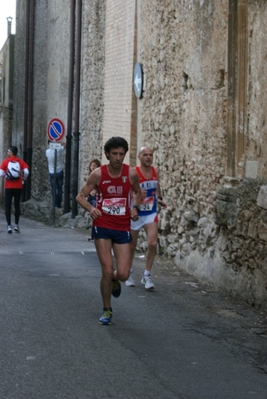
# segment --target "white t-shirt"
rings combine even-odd
[[[56,173],[57,173],[61,172],[64,168],[64,154],[63,156],[64,151],[64,147],[62,145],[60,149],[61,150],[50,149],[50,148],[46,150],[46,156],[48,163],[48,169],[50,174],[53,174],[54,172],[54,163],[55,151],[57,151],[57,158]]]

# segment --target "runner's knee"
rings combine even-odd
[[[157,240],[150,240],[152,241],[148,241],[148,249],[151,249],[152,250],[157,248],[157,243],[158,245]]]
[[[130,272],[130,270],[125,270],[118,272],[117,270],[117,276],[118,280],[122,281],[126,281],[128,279]]]
[[[112,280],[113,276],[113,271],[114,273],[113,266],[112,267],[104,265],[102,265],[102,276],[107,279],[110,280]]]

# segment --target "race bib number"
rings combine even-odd
[[[126,213],[126,198],[112,198],[110,199],[104,199],[102,205],[102,211],[105,213],[112,215],[125,215]]]
[[[154,197],[152,196],[153,197],[148,197],[142,200],[141,204],[140,205],[140,210],[143,211],[152,211],[154,203]]]

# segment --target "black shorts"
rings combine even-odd
[[[132,237],[130,231],[123,231],[110,229],[96,226],[92,226],[92,237],[95,239],[101,239],[99,238],[106,239],[110,239],[113,243],[118,244],[122,244],[129,243],[132,241]]]

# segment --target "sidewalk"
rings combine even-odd
[[[227,346],[233,354],[267,373],[267,313],[253,308],[242,302],[235,301],[211,288],[200,283],[194,278],[181,271],[174,263],[157,258],[152,271],[153,279],[155,283],[155,293],[159,292],[168,303],[172,304],[174,300],[178,296],[181,304],[186,308],[190,308],[195,316],[190,322],[190,328],[195,331]],[[20,223],[21,233],[7,234],[4,212],[0,208],[0,254],[21,253],[67,252],[79,252],[84,253],[95,252],[94,244],[88,241],[90,230],[80,230],[69,228],[54,228],[21,216]],[[139,287],[145,263],[144,254],[137,254],[134,261],[135,281]],[[136,288],[124,287],[124,289],[134,290]]]

